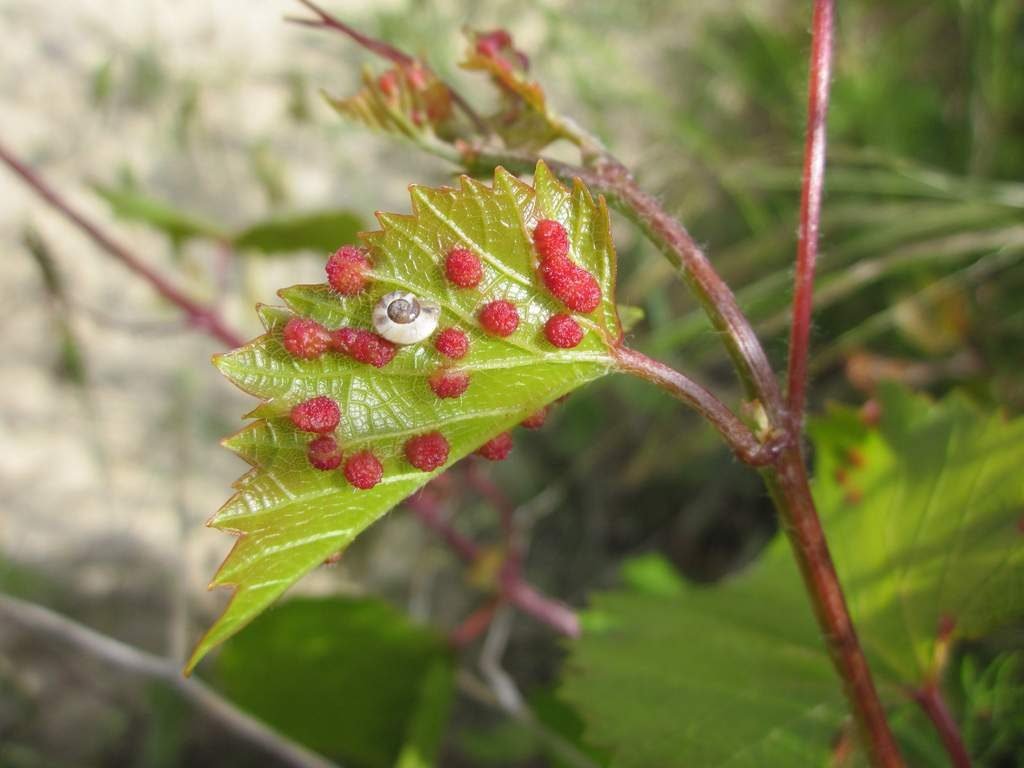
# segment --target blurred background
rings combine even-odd
[[[312,765],[276,752],[242,726],[231,727],[169,676],[227,598],[204,588],[232,540],[203,526],[245,467],[218,443],[253,405],[208,364],[221,345],[186,326],[178,313],[3,169],[0,173],[0,283],[5,311],[0,386],[0,591],[47,607],[120,642],[121,660],[99,657],[61,628],[46,632],[0,618],[0,767]],[[353,93],[370,55],[342,37],[282,22],[302,8],[286,0],[3,0],[0,11],[0,140],[103,228],[251,336],[260,331],[252,306],[292,283],[319,281],[327,245],[371,226],[373,210],[408,211],[407,184],[444,184],[452,169],[406,145],[341,120],[319,97]],[[853,0],[840,4],[821,268],[814,329],[812,405],[865,402],[882,378],[938,394],[956,387],[1013,416],[1024,408],[1024,302],[1024,12],[1018,0]],[[464,28],[509,28],[556,107],[599,135],[688,226],[737,292],[782,367],[799,192],[810,3],[781,1],[489,2],[325,1],[325,7],[362,30],[417,53],[472,97],[485,89],[459,68]],[[200,669],[199,676],[223,697],[346,767],[402,766],[411,739],[433,744],[441,765],[575,766],[601,757],[579,741],[580,721],[555,695],[563,649],[549,630],[524,617],[511,618],[502,664],[533,709],[535,723],[508,716],[478,673],[479,642],[452,658],[443,636],[486,600],[479,573],[467,572],[436,538],[400,509],[363,534],[339,564],[322,568]],[[532,522],[527,572],[533,583],[579,607],[590,590],[615,582],[624,559],[658,550],[691,579],[713,582],[754,558],[776,531],[758,476],[733,461],[711,430],[652,387],[614,377],[577,392],[490,475]],[[643,309],[632,344],[739,398],[723,348],[666,262],[619,218],[620,301]],[[461,530],[484,545],[498,541],[497,514],[457,476],[449,500]],[[1024,753],[1021,734],[966,730],[997,746],[987,765],[1013,765]],[[454,692],[433,684],[439,663],[463,669]],[[133,647],[167,662],[156,671],[124,662]]]

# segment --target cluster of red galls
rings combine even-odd
[[[336,469],[342,465],[343,453],[333,434],[339,425],[342,414],[337,402],[326,396],[318,396],[298,404],[291,409],[290,418],[296,429],[318,435],[308,444],[307,455],[310,464],[317,469],[327,471]],[[425,472],[431,472],[447,464],[450,448],[448,441],[438,430],[408,438],[404,446],[405,458],[411,466]],[[354,488],[366,490],[375,487],[383,477],[383,465],[371,450],[359,450],[344,460],[343,475]],[[477,454],[493,461],[506,459],[512,448],[512,438],[506,431],[488,441],[477,450]],[[534,429],[543,425],[548,411],[546,407],[523,422],[523,426]]]
[[[541,220],[533,231],[533,244],[539,259],[539,273],[547,289],[570,310],[588,314],[601,305],[602,293],[596,278],[569,258],[570,244],[566,229],[556,220]],[[281,342],[293,357],[312,360],[330,351],[346,354],[360,362],[380,368],[391,362],[398,349],[393,343],[368,330],[346,327],[331,331],[310,318],[293,317],[285,325]],[[337,404],[328,397],[317,397],[293,407],[290,418],[298,429],[320,435],[309,444],[308,457],[312,466],[322,470],[334,470],[342,464],[342,452],[332,434],[340,422],[341,414]],[[326,265],[327,280],[337,293],[348,296],[362,293],[369,284],[371,264],[365,249],[346,245],[332,255]],[[405,445],[406,458],[413,467],[430,472],[447,463],[449,443],[438,431],[410,438]],[[468,249],[455,246],[446,255],[444,267],[448,280],[460,289],[475,289],[485,277],[480,259]],[[520,320],[516,304],[501,298],[484,304],[476,314],[482,328],[491,335],[506,338],[518,329]],[[352,454],[344,464],[344,475],[355,488],[370,489],[380,481],[384,470],[378,458],[368,449]],[[585,333],[579,323],[569,314],[557,313],[546,321],[543,334],[554,347],[572,349],[580,343]],[[443,366],[428,377],[428,385],[438,398],[460,397],[470,385],[469,372]],[[469,351],[469,338],[463,330],[449,326],[438,333],[433,341],[439,353],[452,360],[462,359]],[[490,460],[503,460],[512,449],[512,437],[504,432],[481,446],[476,453]],[[523,426],[535,429],[543,425],[547,412],[546,407],[523,422]]]

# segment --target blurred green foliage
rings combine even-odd
[[[298,741],[352,768],[409,768],[432,765],[443,736],[453,684],[452,661],[441,638],[429,630],[416,626],[392,607],[378,600],[347,598],[305,598],[292,600],[262,615],[219,656],[214,679],[236,703]]]
[[[949,644],[980,638],[1021,620],[1024,609],[1024,552],[1018,531],[1024,494],[1019,468],[1024,461],[1024,421],[987,417],[957,396],[936,405],[889,387],[880,398],[882,418],[877,427],[866,427],[853,409],[835,408],[810,427],[819,461],[814,492],[851,611],[883,701],[893,714],[896,730],[910,765],[937,765],[943,760],[939,739],[907,693],[945,675]],[[779,539],[757,565],[725,585],[711,588],[688,586],[657,560],[635,560],[623,570],[627,589],[593,596],[584,637],[572,645],[563,692],[587,718],[587,739],[615,749],[615,766],[784,766],[826,764],[848,711],[806,599],[787,541]],[[969,665],[962,670],[969,714],[989,710],[999,742],[974,739],[979,765],[999,766],[1014,748],[1010,734],[1019,717],[1019,670],[1008,661],[981,677]]]

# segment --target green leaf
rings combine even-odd
[[[283,253],[306,250],[328,253],[338,248],[341,244],[353,242],[364,226],[361,217],[349,211],[339,210],[301,214],[271,219],[253,224],[235,235],[233,239],[235,247],[241,250],[255,250],[266,254]]]
[[[382,230],[365,236],[374,266],[372,287],[361,296],[341,298],[324,285],[296,286],[280,292],[289,309],[261,308],[267,334],[214,362],[236,385],[265,401],[255,412],[260,418],[225,443],[255,467],[236,483],[237,492],[210,522],[212,526],[241,536],[212,582],[237,588],[231,603],[194,652],[189,669],[213,647],[238,631],[294,582],[331,555],[344,549],[360,532],[444,469],[549,403],[611,370],[610,346],[621,338],[614,299],[615,260],[607,209],[602,199],[595,202],[581,183],[567,191],[541,163],[530,187],[499,168],[492,188],[464,176],[459,189],[412,187],[413,215],[379,214]],[[308,362],[291,357],[282,347],[280,330],[292,313],[308,316],[329,327],[370,327],[371,309],[381,295],[398,289],[409,290],[442,306],[441,326],[458,325],[470,338],[470,354],[457,364],[472,377],[468,390],[459,398],[439,400],[428,387],[428,376],[445,364],[429,341],[401,348],[390,364],[378,370],[333,352]],[[569,232],[576,261],[597,277],[603,291],[603,303],[590,315],[578,318],[588,331],[579,347],[558,351],[545,340],[541,329],[549,316],[565,309],[544,290],[536,275],[530,231],[541,217],[559,220]],[[286,416],[293,405],[319,395],[330,396],[341,405],[343,415],[337,436],[345,452],[371,449],[384,465],[384,481],[369,491],[353,489],[341,473],[312,470],[305,456],[309,436],[298,432]],[[414,470],[404,459],[403,446],[408,437],[440,429],[450,444],[449,463],[433,474]],[[485,276],[479,289],[457,290],[444,278],[443,259],[454,245],[465,246],[480,256]],[[517,303],[521,320],[518,330],[504,340],[485,334],[475,318],[483,303],[502,297]]]
[[[187,212],[181,211],[165,202],[148,197],[133,189],[98,185],[94,185],[94,191],[107,202],[116,217],[145,224],[164,233],[176,247],[190,239],[200,237],[219,239],[225,239],[226,235],[217,225]]]
[[[432,765],[444,733],[454,681],[453,666],[442,637],[415,625],[389,605],[373,599],[331,598],[294,599],[259,618],[245,635],[225,649],[218,659],[215,679],[231,699],[251,713],[305,745],[345,765],[363,768],[387,768],[399,764],[406,768]]]
[[[905,694],[932,675],[941,675],[949,644],[977,637],[1024,615],[1024,540],[1020,528],[1024,498],[1024,421],[981,414],[959,396],[937,405],[892,388],[881,396],[883,419],[878,429],[864,427],[851,409],[837,408],[811,426],[817,465],[815,494],[858,632],[910,765],[931,765],[942,751],[932,730]],[[585,636],[573,646],[563,692],[588,720],[587,740],[616,748],[616,766],[783,766],[824,764],[848,714],[839,684],[827,657],[785,540],[778,540],[754,568],[720,587],[675,587],[648,561],[628,569],[633,588],[597,595],[587,618]]]

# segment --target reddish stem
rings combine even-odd
[[[850,706],[872,764],[881,768],[902,768],[904,763],[887,721],[885,710],[878,696],[867,661],[857,635],[814,503],[800,446],[791,443],[782,452],[773,466],[763,471],[766,484],[778,509],[829,653],[843,683]]]
[[[807,129],[804,153],[801,201],[793,305],[793,316],[789,349],[787,406],[794,434],[798,434],[806,399],[806,384],[815,269],[817,257],[826,155],[826,127],[833,53],[834,0],[815,0],[812,24],[812,42],[808,96]]]
[[[424,492],[407,498],[406,503],[425,526],[441,537],[448,546],[459,558],[468,563],[472,563],[478,560],[482,554],[480,547],[474,542],[451,526],[444,517],[440,506]]]
[[[290,17],[285,18],[290,22],[310,27],[332,29],[350,38],[368,50],[403,67],[414,63],[414,58],[384,41],[365,35],[327,12],[309,0],[297,0],[317,16],[319,20],[313,20]]]
[[[530,585],[524,582],[519,574],[511,578],[503,572],[500,584],[501,596],[521,610],[566,636],[578,637],[580,633],[579,619],[570,607],[559,601],[543,595]],[[445,520],[435,499],[427,492],[422,492],[405,501],[420,520],[429,528],[441,536],[457,555],[468,564],[475,564],[484,554],[478,545],[457,531]]]
[[[660,387],[695,410],[717,429],[738,458],[752,466],[764,466],[774,461],[782,447],[783,441],[772,440],[763,444],[740,419],[711,392],[671,367],[629,348],[619,346],[611,349],[620,371],[642,378]]]
[[[448,637],[450,644],[458,649],[465,648],[488,629],[498,608],[503,602],[499,599],[491,599],[483,605],[475,610],[460,623],[458,627],[451,631]]]
[[[190,324],[206,332],[232,348],[241,346],[245,343],[243,338],[228,327],[215,310],[192,299],[125,247],[114,240],[76,210],[33,170],[0,144],[0,159],[5,163],[47,202],[82,230],[98,245],[136,274],[143,278],[161,295],[184,312]]]
[[[936,683],[929,683],[922,688],[913,692],[912,696],[932,722],[937,730],[954,768],[971,768],[971,758],[962,739],[958,726],[943,697]]]

